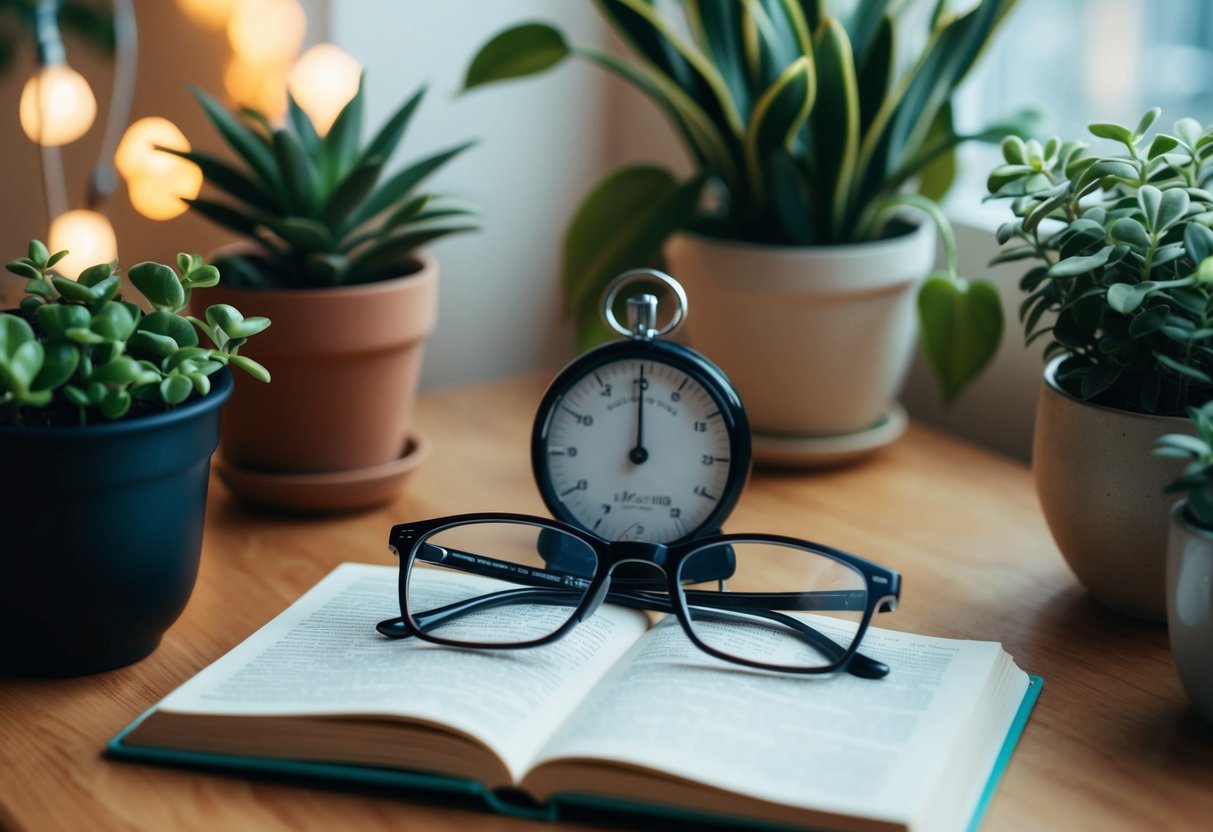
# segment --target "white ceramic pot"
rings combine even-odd
[[[935,263],[935,231],[925,223],[904,235],[869,243],[815,247],[790,247],[748,244],[680,232],[666,246],[668,271],[683,284],[690,298],[686,329],[690,343],[722,368],[742,396],[754,433],[784,437],[818,437],[850,434],[870,429],[889,411],[905,380],[917,339],[916,291]]]
[[[1191,432],[1186,419],[1142,414],[1083,402],[1058,388],[1055,377],[1062,355],[1047,364],[1040,388],[1033,443],[1032,466],[1037,494],[1053,537],[1071,569],[1097,600],[1119,611],[1141,618],[1160,621],[1165,617],[1165,570],[1169,512],[1173,499],[1162,490],[1178,473],[1174,460],[1152,456],[1155,440],[1166,433]]]
[[[1186,517],[1186,499],[1176,504],[1172,509],[1167,561],[1167,614],[1169,637],[1174,660],[1182,683],[1196,711],[1207,721],[1213,724],[1213,532],[1194,526]]]

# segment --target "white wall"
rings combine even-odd
[[[573,355],[572,328],[560,315],[560,243],[564,225],[585,192],[605,168],[610,136],[604,129],[609,102],[607,77],[576,61],[543,76],[458,94],[470,58],[488,38],[507,26],[538,18],[557,24],[573,42],[597,45],[605,35],[592,5],[564,0],[444,0],[437,2],[386,0],[342,0],[328,3],[328,37],[361,61],[367,70],[368,127],[379,124],[423,81],[430,89],[395,160],[396,165],[471,138],[480,143],[434,176],[434,189],[479,203],[485,216],[483,232],[444,239],[432,247],[442,269],[438,328],[428,343],[422,385],[430,389],[507,375],[540,367],[555,368]]]

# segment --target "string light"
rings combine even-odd
[[[335,45],[326,43],[315,45],[303,54],[288,74],[288,88],[298,104],[310,118],[321,135],[326,134],[342,109],[357,92],[363,67],[358,61]]]
[[[236,7],[240,0],[177,0],[178,5],[188,18],[194,23],[202,27],[217,30],[225,28],[234,12]]]
[[[106,217],[95,211],[79,209],[65,212],[52,221],[49,232],[48,246],[51,251],[69,250],[69,254],[54,267],[57,273],[75,280],[83,270],[93,265],[110,262],[117,257],[117,243],[114,229]]]
[[[287,106],[286,96],[287,74],[290,63],[281,65],[250,63],[237,56],[232,56],[224,70],[224,88],[237,104],[257,110],[273,121],[279,120],[285,115]]]
[[[170,120],[157,116],[142,118],[131,124],[125,131],[114,156],[114,162],[117,169],[128,181],[148,175],[166,174],[179,164],[190,164],[184,160],[157,150],[157,146],[183,151],[190,151],[190,145],[183,133]]]
[[[26,82],[19,101],[19,119],[24,132],[30,140],[45,146],[56,147],[72,142],[84,135],[92,125],[96,114],[96,101],[92,91],[84,77],[63,62],[40,67]]]
[[[280,65],[289,64],[300,52],[306,32],[306,15],[298,0],[242,0],[228,21],[227,34],[234,53],[247,64]]]

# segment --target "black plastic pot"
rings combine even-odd
[[[125,666],[150,654],[186,605],[195,583],[201,546],[211,456],[218,444],[220,407],[232,393],[232,378],[226,369],[211,377],[213,387],[207,396],[164,413],[90,426],[50,428],[0,427],[0,676],[58,676],[86,674]]]

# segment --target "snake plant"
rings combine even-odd
[[[25,296],[17,310],[0,311],[0,424],[35,425],[87,424],[98,416],[110,421],[181,404],[195,394],[205,397],[211,389],[210,376],[227,365],[237,367],[258,380],[269,382],[270,374],[261,364],[239,353],[249,338],[271,325],[266,317],[246,317],[226,303],[207,307],[203,320],[184,314],[194,291],[218,284],[220,272],[196,254],[178,254],[176,268],[153,262],[138,263],[129,270],[128,279],[142,296],[143,305],[123,300],[117,262],[92,265],[74,281],[55,274],[54,267],[68,252],[50,253],[43,242],[31,241],[26,257],[7,262],[7,270],[26,279]],[[198,335],[204,335],[212,346],[203,346]]]
[[[654,101],[675,129],[695,168],[683,181],[662,166],[636,165],[612,173],[587,196],[565,235],[564,284],[567,311],[576,316],[587,345],[606,335],[596,324],[602,288],[616,273],[655,261],[667,236],[686,228],[718,237],[778,245],[832,245],[880,238],[894,214],[908,207],[924,210],[943,232],[947,267],[926,282],[919,299],[925,350],[949,399],[990,360],[1001,338],[1002,316],[997,294],[990,284],[958,277],[948,224],[934,202],[952,181],[954,147],[966,139],[998,140],[1027,126],[1024,113],[969,136],[955,130],[950,99],[1016,0],[982,0],[963,14],[949,12],[947,0],[935,0],[923,33],[910,32],[904,2],[857,0],[846,15],[834,15],[825,0],[689,0],[661,5],[650,0],[595,0],[596,7],[633,53],[633,60],[569,43],[558,29],[539,21],[521,24],[498,34],[480,49],[469,66],[464,88],[540,73],[575,56],[622,77]],[[915,53],[897,54],[920,33],[925,44]]]
[[[413,266],[409,255],[420,246],[444,236],[477,228],[475,211],[459,203],[417,190],[423,180],[472,145],[469,141],[411,163],[381,183],[386,166],[425,94],[424,87],[412,95],[386,122],[368,144],[362,147],[363,89],[361,85],[323,137],[289,94],[287,123],[276,128],[264,114],[246,108],[234,114],[202,90],[193,91],[214,129],[226,142],[239,166],[204,152],[160,149],[196,163],[203,172],[206,184],[228,197],[223,201],[207,198],[189,200],[192,210],[254,242],[255,252],[220,257],[215,262],[230,285],[273,288],[316,288],[376,281],[406,275]]]

